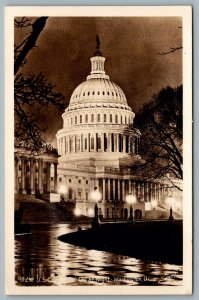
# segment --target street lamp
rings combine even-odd
[[[155,210],[158,204],[158,201],[156,199],[152,199],[151,202],[151,208]]]
[[[101,194],[98,190],[97,187],[94,187],[94,189],[90,194],[90,196],[91,200],[95,202],[94,213],[94,218],[92,223],[92,227],[95,228],[99,226],[99,216],[98,211],[99,211],[97,203],[101,200]]]
[[[130,212],[129,221],[132,221],[133,223],[133,211],[132,204],[135,203],[136,203],[136,197],[130,193],[130,195],[129,193],[126,197],[126,203],[129,204],[130,204]]]
[[[60,197],[61,195],[61,200],[64,201],[64,196],[67,192],[67,186],[65,185],[60,185],[59,189]]]
[[[173,207],[175,203],[175,198],[171,196],[169,196],[166,198],[166,202],[170,207],[170,212],[169,219],[170,221],[174,220],[173,213]]]

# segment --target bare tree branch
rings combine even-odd
[[[22,49],[19,54],[16,58],[14,66],[14,74],[16,75],[24,60],[29,52],[36,44],[36,42],[41,32],[45,26],[46,22],[46,19],[47,21],[48,17],[39,17],[39,18],[35,20],[35,21],[32,25],[32,31],[26,40],[26,41]]]

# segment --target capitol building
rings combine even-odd
[[[125,133],[126,126],[133,123],[135,114],[129,106],[125,95],[123,91],[117,84],[112,81],[105,71],[105,58],[101,53],[99,40],[97,40],[97,45],[93,57],[90,58],[91,64],[91,71],[84,82],[78,85],[71,96],[69,104],[62,116],[63,120],[63,128],[58,131],[56,135],[58,152],[59,156],[58,163],[58,190],[66,200],[71,200],[75,201],[77,214],[92,216],[94,212],[95,199],[93,199],[93,190],[97,189],[101,195],[98,202],[99,214],[102,218],[128,218],[130,213],[130,206],[133,206],[133,210],[134,218],[140,219],[145,217],[145,210],[152,199],[158,202],[168,194],[168,189],[163,185],[158,182],[144,182],[137,180],[135,175],[130,172],[130,167],[133,161],[141,160],[139,153],[139,141],[141,135],[139,131],[133,136]],[[127,203],[128,195],[132,195],[134,200],[131,204]]]

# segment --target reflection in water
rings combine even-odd
[[[129,257],[96,250],[87,250],[86,248],[75,246],[62,242],[57,239],[60,235],[77,230],[78,225],[70,224],[58,224],[54,225],[32,225],[32,234],[28,235],[20,235],[15,237],[16,284],[19,285],[109,285],[182,285],[182,266],[171,265],[155,262],[147,262],[142,260]],[[82,224],[82,228],[89,227]]]

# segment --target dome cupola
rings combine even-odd
[[[100,45],[100,40],[97,34],[96,41],[96,47],[94,52],[94,56],[90,58],[91,62],[91,71],[89,76],[88,74],[86,81],[82,82],[74,91],[71,96],[69,105],[66,111],[69,111],[83,108],[94,107],[112,107],[119,108],[132,111],[130,110],[132,109],[128,106],[125,94],[119,86],[115,83],[111,81],[109,77],[106,73],[104,67],[105,61],[105,57],[103,57],[101,52]]]

